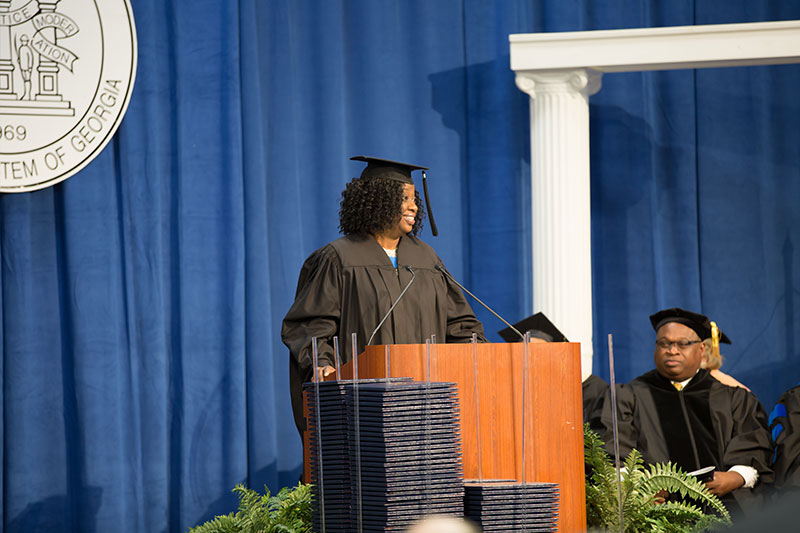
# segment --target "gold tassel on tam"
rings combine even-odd
[[[710,322],[711,327],[712,349],[713,353],[717,359],[721,361],[720,356],[720,338],[719,329],[714,321]]]

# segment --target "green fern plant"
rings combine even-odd
[[[291,489],[284,487],[274,497],[266,486],[264,496],[239,484],[232,490],[239,496],[239,507],[237,512],[218,516],[203,524],[190,529],[188,533],[306,533],[311,531],[311,518],[312,510],[310,485],[299,484]]]
[[[584,449],[585,461],[591,471],[586,481],[587,525],[591,530],[612,531],[628,533],[649,532],[676,533],[690,531],[705,531],[730,525],[730,515],[718,497],[710,493],[702,482],[682,471],[677,465],[670,463],[661,463],[645,466],[640,451],[633,449],[623,463],[624,469],[621,475],[622,504],[624,523],[621,528],[619,521],[619,496],[616,470],[602,440],[586,424],[584,428]],[[661,503],[659,497],[665,493],[680,497]]]

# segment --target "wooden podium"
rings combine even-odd
[[[527,372],[523,375],[523,343],[431,344],[428,359],[426,345],[368,346],[358,359],[358,378],[384,378],[388,375],[426,381],[429,367],[431,381],[457,382],[460,403],[464,477],[471,480],[510,479],[523,481],[523,377],[525,385],[525,480],[529,482],[551,482],[560,484],[559,530],[569,532],[586,530],[580,347],[578,343],[543,343],[531,342],[528,349]],[[353,379],[353,362],[342,366],[340,379]],[[309,465],[307,448],[304,464]],[[334,373],[326,379],[337,379]]]

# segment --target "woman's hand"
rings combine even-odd
[[[331,374],[335,372],[335,368],[329,365],[325,365],[327,366],[317,367],[317,381],[324,381],[324,378]]]

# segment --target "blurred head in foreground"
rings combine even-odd
[[[435,516],[421,520],[407,530],[407,533],[480,533],[480,529],[472,523],[463,519],[451,517],[439,517]]]

